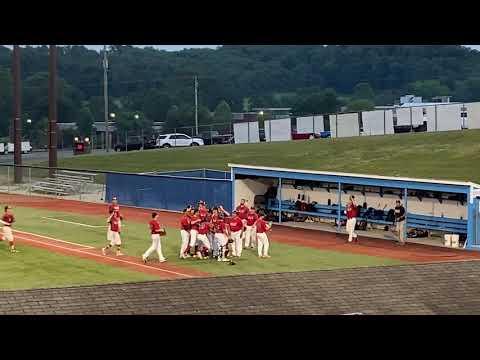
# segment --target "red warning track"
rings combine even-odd
[[[275,226],[270,236],[272,243],[277,242],[320,249],[390,258],[404,261],[417,262],[459,261],[480,259],[480,252],[445,248],[416,244],[408,244],[403,247],[396,246],[392,241],[360,237],[360,244],[348,244],[344,235],[315,230],[300,229],[283,226]],[[27,196],[7,194],[0,194],[0,203],[7,203],[14,206],[18,206],[89,215],[105,215],[107,211],[105,204],[101,204],[33,196]],[[122,212],[126,220],[145,222],[149,219],[151,209],[130,208],[123,206]],[[177,227],[180,217],[179,213],[161,212],[161,220],[166,226]]]

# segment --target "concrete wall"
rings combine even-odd
[[[359,128],[358,113],[349,113],[347,114],[339,114],[337,117],[337,130],[336,137],[346,137],[359,136]]]
[[[364,135],[385,135],[385,123],[384,125],[385,117],[385,111],[381,110],[376,110],[378,111],[373,111],[363,112],[362,115]]]
[[[480,102],[475,102],[477,103],[471,103],[465,104],[467,111],[468,116],[467,125],[469,129],[479,129],[480,127]]]
[[[265,137],[267,142],[274,141],[286,141],[291,140],[291,118],[285,118],[281,119],[269,120],[265,121]],[[269,129],[271,125],[271,130]]]

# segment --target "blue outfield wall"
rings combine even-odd
[[[110,202],[113,196],[117,197],[120,204],[139,207],[159,209],[175,211],[181,211],[187,204],[196,205],[200,199],[205,201],[211,206],[222,204],[227,210],[231,211],[232,197],[232,183],[230,179],[226,180],[218,179],[179,176],[166,175],[145,175],[108,173],[106,179],[106,201]]]

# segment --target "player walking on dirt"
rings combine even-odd
[[[4,241],[8,241],[9,243],[10,252],[12,253],[16,253],[18,252],[15,247],[14,239],[12,229],[12,225],[15,221],[15,219],[10,206],[6,205],[4,209],[4,214],[1,218],[0,223],[3,224],[2,235],[2,240]]]
[[[118,228],[119,228],[118,232],[121,233],[121,232],[123,217],[120,212],[120,206],[119,206],[117,197],[113,197],[112,199],[112,203],[109,206],[108,211],[109,215],[115,213],[118,218],[119,218],[118,223]]]
[[[152,219],[149,224],[151,235],[152,244],[148,250],[143,254],[142,259],[144,263],[147,263],[149,257],[152,253],[156,251],[158,255],[159,261],[161,263],[166,261],[165,257],[163,256],[161,242],[161,236],[165,236],[166,232],[164,228],[160,225],[159,221],[159,217],[158,213],[154,212],[152,214]]]
[[[107,236],[108,245],[102,249],[103,255],[106,255],[107,251],[114,247],[116,248],[116,256],[120,256],[124,254],[120,250],[121,244],[120,231],[119,233],[120,227],[119,225],[120,221],[120,217],[118,213],[114,211],[107,220],[108,225]]]

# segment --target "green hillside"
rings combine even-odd
[[[224,170],[228,169],[227,164],[232,163],[330,171],[348,172],[383,175],[459,180],[480,182],[480,138],[480,130],[469,130],[440,133],[419,133],[361,137],[338,139],[322,139],[303,141],[211,146],[177,149],[166,149],[114,154],[107,156],[86,155],[59,161],[59,166],[74,168],[134,172],[202,168],[220,169]]]

